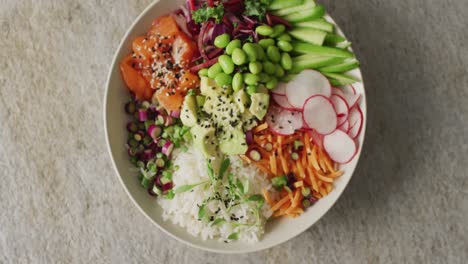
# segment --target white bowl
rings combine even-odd
[[[129,99],[129,94],[121,78],[119,70],[119,62],[123,57],[131,52],[131,43],[134,38],[147,32],[151,25],[152,20],[157,17],[166,14],[180,6],[185,1],[181,0],[162,0],[156,1],[143,11],[125,35],[114,57],[109,73],[104,101],[104,124],[108,149],[119,180],[128,194],[135,204],[148,219],[167,234],[176,239],[191,246],[204,250],[221,253],[247,253],[266,249],[287,241],[305,231],[321,218],[335,203],[346,187],[357,165],[362,148],[365,134],[367,111],[365,93],[363,84],[359,83],[355,85],[356,90],[363,95],[361,106],[364,116],[363,129],[359,138],[359,152],[352,162],[342,167],[346,173],[335,182],[335,189],[327,196],[320,200],[299,217],[294,219],[286,218],[276,219],[268,222],[265,235],[259,242],[254,244],[238,243],[237,242],[228,244],[210,240],[206,241],[191,235],[182,228],[162,219],[162,209],[157,204],[154,197],[150,196],[140,185],[136,178],[133,166],[130,162],[124,145],[127,138],[126,125],[128,118],[124,110],[124,105]],[[362,80],[361,72],[357,69],[350,74]],[[338,29],[339,34],[343,33]]]

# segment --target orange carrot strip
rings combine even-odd
[[[268,128],[268,123],[264,123],[254,128],[253,132],[256,133],[257,133],[264,130]]]
[[[312,154],[310,159],[309,162],[311,163],[315,170],[319,171],[320,169],[320,167],[318,163],[317,162],[317,155],[316,151],[317,147],[315,145],[312,150]]]
[[[342,171],[338,171],[340,170],[336,171],[327,175],[327,177],[333,178],[334,179],[339,177],[343,175],[345,173]]]
[[[270,168],[273,175],[278,175],[277,172],[277,161],[274,155],[271,155],[270,158]]]
[[[320,187],[319,190],[319,191],[322,196],[322,197],[327,195],[326,189],[324,187]]]
[[[304,185],[304,181],[298,181],[294,183],[294,186],[297,188],[305,186]]]
[[[263,191],[263,195],[267,203],[271,206],[273,206],[274,202],[272,201],[268,191],[264,188],[263,187],[262,193]]]
[[[300,178],[305,178],[306,175],[305,174],[304,168],[301,162],[301,161],[297,162],[296,163],[299,174],[302,177]]]
[[[289,201],[289,196],[286,196],[284,197],[273,206],[272,205],[271,209],[273,212],[277,210],[287,202]]]
[[[313,191],[314,190],[318,192],[319,191],[317,181],[316,181],[314,173],[311,167],[308,167],[307,169],[309,173],[309,177],[312,184]]]
[[[296,189],[294,197],[291,203],[291,206],[287,209],[285,213],[288,214],[294,210],[295,209],[296,209],[299,204],[300,199],[301,197],[301,193],[299,189]]]
[[[330,193],[331,192],[333,188],[332,184],[327,184],[325,185],[326,187],[327,193]]]
[[[245,161],[250,164],[251,163],[250,159],[246,156],[244,155],[240,155],[241,158]]]
[[[317,178],[322,181],[330,183],[333,183],[333,179],[325,176],[319,173],[317,173]]]

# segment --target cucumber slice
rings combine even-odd
[[[339,43],[335,45],[336,48],[343,49],[345,50],[349,48],[352,44],[352,43],[348,41],[344,41],[344,42]]]
[[[294,58],[293,61],[294,66],[290,73],[298,73],[306,69],[315,69],[343,62],[343,58],[332,57],[328,56],[317,56],[306,54],[308,55],[304,55]]]
[[[327,45],[334,46],[339,43],[346,41],[347,40],[343,37],[335,34],[327,34],[326,38],[325,39],[325,44]]]
[[[328,22],[320,20],[316,20],[305,22],[298,23],[294,26],[306,28],[310,28],[324,31],[332,33],[334,29],[334,25]]]
[[[329,47],[320,46],[308,43],[294,43],[293,46],[293,50],[298,53],[309,54],[310,54],[318,56],[329,56],[334,57],[349,58],[353,58],[354,54],[351,52],[345,50]]]
[[[271,10],[278,10],[293,7],[303,4],[304,0],[273,0],[271,4],[269,5],[268,9]]]
[[[280,16],[285,16],[293,13],[302,11],[303,10],[312,8],[316,6],[314,0],[305,0],[303,4],[299,6],[292,7],[274,11],[274,14]]]
[[[341,73],[349,71],[359,67],[360,64],[359,63],[356,59],[350,59],[352,60],[345,61],[339,64],[327,66],[319,69],[319,71],[323,72],[324,73]]]
[[[359,81],[360,80],[355,79],[355,78],[348,75],[342,74],[332,73],[328,73],[322,72],[323,74],[329,78],[330,82],[333,86],[339,86],[352,84]]]
[[[285,17],[283,18],[292,23],[295,23],[309,21],[323,17],[325,14],[325,9],[323,5],[318,5],[312,8],[308,9],[307,9],[294,13],[284,16]]]
[[[313,44],[321,46],[324,42],[325,38],[327,34],[326,32],[314,29],[308,28],[296,28],[289,32],[290,34],[291,35],[297,39]]]

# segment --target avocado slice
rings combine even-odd
[[[270,96],[267,94],[260,93],[256,93],[251,95],[251,101],[250,112],[260,120],[264,118],[266,114],[268,109]]]
[[[227,155],[239,155],[244,154],[247,152],[248,148],[246,141],[245,133],[243,132],[241,128],[238,128],[224,132],[221,138],[220,137],[220,142],[219,147],[221,152]]]
[[[191,128],[191,132],[194,142],[194,146],[198,149],[207,157],[211,157],[216,156],[216,147],[218,141],[216,137],[216,130],[214,126],[208,121],[203,121]]]
[[[248,106],[249,102],[249,96],[243,89],[238,91],[234,94],[234,101],[237,105],[241,113],[245,113],[244,112]]]
[[[183,124],[188,127],[192,127],[196,125],[197,123],[197,104],[196,97],[193,95],[187,95],[185,98],[182,108],[181,115],[180,117]]]
[[[201,77],[200,90],[202,95],[208,96],[212,96],[225,95],[231,94],[231,87],[226,86],[224,87],[218,86],[217,84],[214,80],[207,77]]]
[[[258,125],[258,122],[255,116],[249,110],[244,112],[242,117],[243,127],[245,131],[248,131],[254,128]]]

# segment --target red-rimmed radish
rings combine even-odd
[[[326,97],[330,97],[331,93],[331,86],[327,78],[320,73],[316,71],[312,70],[305,70],[299,74],[291,81],[286,85],[286,95],[289,102],[293,106],[298,109],[301,109],[307,99],[315,95],[322,95]]]
[[[333,94],[330,98],[335,108],[336,114],[337,112],[338,122],[337,121],[339,127],[341,125],[348,119],[349,111],[349,107],[346,101],[343,97],[339,95]]]
[[[339,126],[338,125],[338,129],[343,131],[347,133],[348,133],[349,129],[350,129],[350,125],[348,120],[345,120],[345,122]]]
[[[362,129],[363,123],[363,114],[360,108],[358,106],[351,109],[349,117],[350,128],[348,132],[349,135],[354,139],[358,137]]]
[[[275,102],[282,108],[288,110],[294,110],[295,108],[291,105],[286,97],[286,96],[283,95],[273,94],[272,97]]]
[[[285,96],[286,94],[286,88],[287,84],[285,83],[280,83],[272,90],[271,91],[272,94],[281,95]]]
[[[345,94],[342,90],[342,89],[334,87],[332,87],[332,94],[338,95],[344,97],[345,97]]]
[[[314,130],[311,130],[308,132],[312,142],[318,146],[319,148],[323,148],[323,138],[324,136],[318,133]]]
[[[357,105],[358,104],[361,97],[361,95],[359,94],[345,94],[345,98],[347,102],[350,109]]]
[[[285,136],[294,134],[298,129],[302,128],[303,123],[302,120],[302,115],[300,112],[294,111],[285,110],[278,107],[270,107],[270,109],[266,116],[266,120],[271,131],[276,134]]]
[[[324,135],[332,133],[337,127],[337,114],[331,100],[326,97],[322,95],[316,95],[307,99],[303,107],[303,118],[306,125],[310,128],[315,130],[319,133]]]
[[[340,130],[337,130],[332,133],[324,137],[323,142],[324,149],[329,155],[332,160],[338,163],[343,164],[350,162],[353,159],[357,152],[358,148],[355,141],[350,137],[347,133]]]

